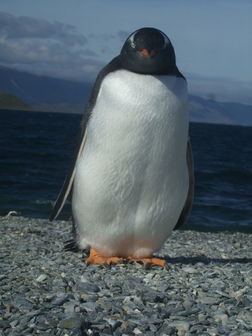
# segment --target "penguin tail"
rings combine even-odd
[[[64,242],[64,250],[67,251],[73,252],[77,252],[81,251],[76,242],[74,239],[71,239]]]

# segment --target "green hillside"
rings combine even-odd
[[[23,100],[19,98],[14,95],[6,93],[0,93],[0,109],[28,109],[30,108]]]

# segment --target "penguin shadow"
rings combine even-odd
[[[193,265],[198,263],[202,263],[206,265],[213,263],[220,264],[230,264],[228,263],[235,264],[233,263],[243,264],[252,263],[252,258],[246,258],[248,257],[240,258],[210,258],[204,255],[201,255],[193,257],[187,257],[183,256],[177,257],[172,257],[172,258],[166,255],[164,258],[168,264],[176,264]]]
[[[202,263],[206,265],[211,264],[209,263],[224,264],[234,263],[243,264],[252,263],[252,258],[246,258],[248,257],[240,258],[210,258],[204,255],[201,255],[193,257],[187,257],[183,256],[177,257],[170,257],[166,255],[165,254],[164,258],[168,265],[169,264],[176,264],[193,265],[198,263]],[[75,240],[74,239],[70,239],[70,240],[65,241],[63,249],[64,251],[75,252],[81,252],[87,256],[89,252],[89,249],[81,250],[78,247]]]

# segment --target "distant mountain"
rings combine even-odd
[[[6,93],[1,93],[0,91],[0,109],[23,109],[21,110],[27,109],[25,110],[30,109],[29,105],[28,105],[21,99],[16,97],[15,95]]]
[[[0,92],[11,93],[22,99],[29,104],[33,106],[44,104],[50,105],[51,104],[80,104],[84,105],[89,95],[92,84],[88,83],[82,83],[60,79],[35,75],[25,72],[7,68],[0,66]]]
[[[82,113],[91,91],[92,83],[83,83],[53,78],[36,75],[3,67],[0,67],[0,92],[11,94],[16,96],[28,104],[35,110],[57,112]],[[219,102],[212,99],[206,99],[191,94],[189,107],[190,113],[190,120],[196,122],[200,122],[226,124],[252,125],[252,106],[238,103],[228,102]]]
[[[201,98],[200,97],[191,95],[190,98],[189,110],[190,112],[190,120],[196,122],[214,123],[221,124],[252,126],[252,106],[238,103],[230,102],[219,102],[214,100]]]
[[[248,105],[252,105],[252,81],[250,82],[241,81],[233,79],[229,79],[220,77],[207,77],[189,73],[185,73],[188,83],[189,89],[191,94],[204,98],[208,98],[213,97],[217,101],[226,102],[230,102],[230,101]]]

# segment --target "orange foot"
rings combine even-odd
[[[105,257],[99,254],[100,253],[95,250],[96,249],[90,248],[90,254],[86,261],[87,264],[98,264],[104,266],[112,264],[116,264],[126,262],[137,262],[141,263],[147,268],[151,267],[152,266],[166,267],[167,265],[166,261],[163,259],[154,257],[146,258],[137,258],[129,257],[125,258],[115,257]]]
[[[163,267],[163,268],[167,266],[167,264],[165,260],[160,258],[153,257],[147,258],[137,258],[129,257],[126,259],[130,262],[137,262],[142,264],[147,268],[154,266],[156,266]]]
[[[105,257],[99,254],[100,253],[95,250],[96,249],[90,248],[90,254],[86,261],[87,264],[97,264],[105,266],[105,265],[116,264],[122,262],[123,259],[118,257]]]

